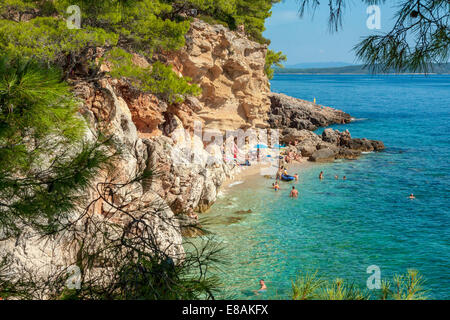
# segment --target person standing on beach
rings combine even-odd
[[[233,141],[233,155],[235,163],[237,161],[238,149],[237,141],[237,137],[235,137]]]
[[[279,167],[276,175],[276,180],[281,179],[282,171],[282,167]]]
[[[290,196],[292,198],[298,198],[298,190],[296,190],[295,186],[293,186],[291,191]]]

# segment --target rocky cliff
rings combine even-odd
[[[193,109],[196,115],[204,121],[206,127],[223,130],[253,127],[264,128],[268,126],[267,121],[270,104],[269,94],[270,90],[269,82],[264,72],[265,58],[268,47],[250,40],[243,34],[231,31],[220,25],[212,26],[196,19],[192,24],[189,32],[186,37],[186,46],[181,50],[171,55],[167,59],[182,75],[192,78],[194,82],[199,84],[202,89],[202,93]],[[189,120],[178,114],[185,126]],[[192,110],[192,103],[188,103]]]
[[[118,198],[110,200],[127,208],[137,208],[152,203],[157,214],[145,218],[159,248],[177,259],[183,256],[182,238],[183,228],[196,222],[195,212],[204,212],[216,201],[221,184],[241,170],[234,163],[222,161],[222,152],[211,162],[211,155],[207,150],[208,145],[192,134],[194,121],[198,120],[208,129],[214,129],[220,131],[243,128],[274,128],[282,130],[282,142],[289,144],[289,149],[313,161],[328,161],[337,158],[355,158],[363,151],[381,150],[384,146],[379,142],[362,139],[352,139],[348,132],[341,133],[327,128],[321,137],[310,131],[320,126],[350,122],[350,116],[341,111],[319,106],[283,95],[270,93],[269,82],[264,73],[265,57],[267,48],[246,38],[243,34],[232,32],[220,25],[212,26],[196,19],[186,37],[186,45],[182,50],[168,54],[160,54],[160,60],[171,63],[180,74],[189,77],[203,89],[200,97],[187,97],[183,103],[169,104],[154,95],[136,91],[125,79],[115,80],[106,76],[93,81],[73,81],[74,91],[82,102],[80,109],[90,128],[86,139],[93,139],[98,128],[111,136],[121,152],[110,175],[99,177],[99,183],[103,180],[113,181],[117,185],[125,184],[148,169],[155,173],[152,179],[135,181],[125,190],[118,190]],[[38,270],[43,278],[55,270],[61,270],[76,262],[80,238],[86,237],[90,230],[85,228],[81,219],[76,229],[59,235],[57,240],[43,240],[26,230],[18,241],[0,241],[0,250],[13,254],[14,260],[9,267],[12,273],[24,272],[29,273]],[[125,229],[130,220],[117,210],[112,214],[111,203],[101,197],[89,211],[89,219],[110,219]],[[106,191],[93,188],[87,197],[88,202]],[[98,48],[93,54],[92,60],[99,62],[104,50]],[[137,65],[145,65],[149,62],[137,54],[133,57]],[[102,65],[101,70],[107,70],[108,65]]]

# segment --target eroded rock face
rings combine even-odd
[[[111,135],[113,140],[120,149],[120,156],[114,160],[114,169],[110,172],[101,172],[92,185],[96,186],[98,182],[111,181],[117,184],[126,183],[148,168],[155,168],[158,174],[154,179],[135,182],[117,192],[114,197],[114,203],[119,203],[129,210],[140,208],[154,208],[155,214],[145,215],[145,224],[152,228],[146,232],[152,235],[158,248],[171,256],[174,261],[179,261],[184,255],[182,244],[182,234],[194,235],[189,229],[183,230],[184,225],[192,225],[196,221],[187,215],[195,211],[204,212],[216,201],[219,188],[226,178],[232,177],[239,169],[224,163],[210,163],[210,154],[205,151],[202,141],[196,143],[200,160],[192,162],[188,154],[177,158],[176,154],[182,151],[177,134],[185,133],[182,121],[154,96],[134,92],[123,82],[104,77],[95,83],[79,82],[74,86],[74,92],[84,102],[80,109],[90,129],[86,133],[86,139],[92,141],[100,128],[105,135]],[[98,234],[98,230],[91,230],[82,218],[70,229],[49,238],[43,238],[31,230],[24,228],[19,238],[0,241],[1,256],[7,255],[12,258],[7,270],[11,275],[30,274],[43,281],[51,276],[65,271],[77,262],[80,245],[79,239],[92,242],[95,249]],[[87,217],[96,221],[111,221],[126,229],[131,217],[116,213],[111,216],[111,205],[101,198],[90,208]],[[120,235],[121,228],[109,229],[105,223],[105,230],[99,234],[113,238]],[[86,192],[86,205],[93,199],[98,199],[98,190],[94,188]],[[186,102],[194,107],[199,104],[198,100],[191,98]],[[77,220],[82,211],[73,212],[72,220]],[[162,126],[168,136],[155,131]],[[46,298],[51,293],[43,292],[37,298]],[[103,272],[100,267],[95,272]]]
[[[117,82],[107,79],[101,79],[98,83],[92,84],[81,82],[73,90],[85,102],[80,110],[87,120],[89,127],[85,139],[92,142],[97,130],[101,128],[106,135],[110,134],[116,146],[120,147],[120,156],[115,158],[113,170],[100,172],[89,190],[83,191],[84,202],[79,204],[79,209],[71,213],[69,219],[75,222],[71,227],[50,237],[42,237],[29,228],[23,228],[21,235],[16,239],[7,239],[0,242],[0,258],[7,254],[11,258],[7,271],[14,279],[22,275],[32,275],[36,281],[44,281],[76,264],[80,248],[80,239],[83,239],[84,250],[95,250],[97,243],[103,243],[102,235],[109,240],[119,237],[133,222],[129,216],[111,206],[111,201],[128,212],[132,212],[134,217],[142,220],[151,229],[134,231],[151,235],[157,249],[165,252],[175,261],[179,261],[184,255],[182,244],[181,227],[173,212],[167,204],[155,191],[145,188],[144,183],[140,181],[128,183],[147,168],[149,155],[147,146],[139,136],[128,104],[114,88]],[[98,186],[105,183],[116,185],[126,184],[126,187],[119,188],[108,202],[104,198],[98,199],[102,188]],[[35,298],[47,298],[49,293],[40,291],[41,296]],[[107,272],[102,270],[100,266],[96,272]],[[93,226],[92,221],[97,221],[98,225]],[[113,228],[109,222],[116,224]],[[90,242],[93,247],[87,247]]]
[[[149,155],[148,166],[156,171],[156,177],[147,187],[155,192],[165,199],[172,211],[176,214],[190,214],[194,212],[204,212],[208,210],[216,200],[218,193],[220,187],[226,179],[232,177],[240,169],[231,164],[227,164],[223,162],[211,163],[209,153],[203,149],[203,144],[197,143],[198,148],[191,149],[190,141],[187,150],[184,147],[188,145],[177,143],[172,138],[161,136],[161,137],[150,139],[145,139],[144,142],[147,146]],[[191,157],[195,154],[195,158]]]
[[[123,81],[117,81],[115,87],[116,90],[121,97],[126,103],[131,114],[133,123],[135,124],[139,137],[144,138],[149,138],[154,136],[158,136],[162,134],[160,127],[166,120],[164,115],[168,110],[168,105],[164,102],[160,100],[155,96],[151,94],[144,94],[132,88]]]
[[[275,93],[270,94],[271,105],[269,117],[269,122],[272,128],[292,128],[300,130],[308,130],[313,131],[320,127],[325,127],[334,124],[340,124],[349,123],[351,119],[350,115],[340,110],[315,104],[311,102],[287,96],[287,95]]]
[[[168,59],[183,76],[188,76],[202,88],[202,94],[198,99],[199,103],[196,107],[195,113],[204,121],[206,127],[223,130],[230,129],[246,128],[251,126],[263,128],[267,127],[267,116],[270,106],[270,100],[268,96],[270,89],[269,82],[264,72],[265,59],[267,47],[251,41],[241,34],[231,31],[220,25],[212,26],[200,20],[195,19],[186,38],[186,46],[178,52],[172,55]]]

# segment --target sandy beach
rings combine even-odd
[[[256,178],[260,177],[262,178],[268,176],[262,171],[271,167],[267,164],[255,164],[247,167],[243,166],[241,167],[240,172],[236,173],[234,177],[228,179],[221,185],[221,190],[225,191],[235,186],[240,184],[245,181],[252,180],[259,180]],[[286,165],[288,170],[289,174],[293,174],[297,173],[302,170],[315,164],[307,161],[306,157],[301,163],[296,161]],[[275,178],[275,174],[269,176],[274,180]]]

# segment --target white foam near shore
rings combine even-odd
[[[219,199],[225,197],[227,193],[228,192],[223,191],[225,190],[220,190],[217,194],[217,198]]]
[[[228,185],[228,187],[232,187],[236,185],[238,185],[244,183],[244,181],[237,181],[235,182],[234,182]]]

